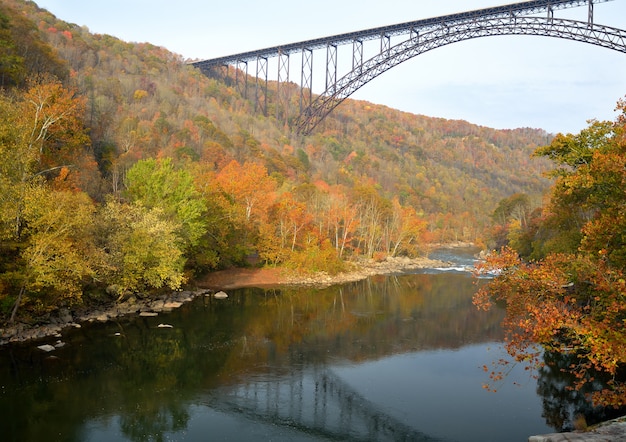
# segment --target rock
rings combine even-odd
[[[228,296],[225,292],[221,291],[219,291],[213,295],[215,299],[224,299],[228,298]]]
[[[55,347],[49,344],[45,344],[37,347],[39,349],[45,352],[50,352],[55,350]]]
[[[169,324],[164,324],[162,323],[158,325],[157,328],[173,328],[173,326]]]
[[[164,309],[176,309],[182,306],[182,302],[172,301],[168,302],[166,302],[163,306]]]
[[[586,431],[576,431],[568,433],[557,433],[534,436],[529,437],[528,441],[531,442],[596,442],[619,441],[626,440],[626,417],[622,417],[593,426]]]
[[[65,324],[73,322],[73,318],[71,312],[67,309],[62,309],[60,313],[59,314],[59,318],[61,322],[61,323]]]
[[[118,311],[120,315],[125,315],[135,313],[137,312],[137,308],[135,305],[127,303],[118,304],[117,308],[117,312]]]
[[[159,300],[161,299],[157,300],[156,300],[151,303],[151,307],[156,311],[156,310],[160,310],[164,308],[166,303],[164,300]]]
[[[153,317],[158,316],[158,313],[156,312],[141,311],[139,315],[141,317]]]
[[[59,349],[59,348],[63,348],[65,345],[66,347],[66,343],[63,342],[59,340],[54,346],[54,348]]]

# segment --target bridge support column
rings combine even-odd
[[[248,65],[247,61],[243,60],[238,60],[235,69],[235,75],[236,89],[244,99],[247,99],[248,83]],[[240,84],[238,77],[240,72],[244,73],[243,74],[243,84]]]
[[[263,114],[263,115],[267,116],[267,97],[268,75],[268,61],[267,57],[257,57],[256,76],[255,106],[255,113],[260,106]]]
[[[389,53],[391,46],[391,39],[389,35],[385,34],[381,34],[380,45],[380,54],[384,54],[385,52]]]
[[[289,55],[279,51],[278,58],[277,96],[276,116],[279,121],[281,118],[280,113],[282,107],[283,117],[286,122],[288,118],[289,98],[289,92],[288,88],[289,76]]]
[[[353,42],[352,71],[362,72],[363,59],[364,55],[363,50],[363,40],[354,39]]]
[[[312,101],[312,83],[313,61],[313,50],[308,48],[302,48],[302,63],[300,91],[300,113],[311,105]]]
[[[327,55],[326,78],[326,91],[332,93],[336,93],[337,73],[337,45],[333,44],[327,44]]]
[[[588,25],[590,29],[593,28],[594,16],[594,5],[593,0],[589,0],[588,19]]]

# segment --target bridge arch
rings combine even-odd
[[[586,43],[621,52],[626,54],[626,31],[616,28],[595,24],[591,19],[587,22],[555,18],[551,13],[544,17],[521,17],[513,14],[508,17],[474,19],[448,26],[445,22],[424,34],[411,34],[410,38],[394,46],[387,48],[371,58],[359,64],[355,64],[352,70],[332,84],[307,107],[302,110],[295,123],[297,132],[303,135],[309,134],[322,120],[344,100],[370,81],[392,68],[419,55],[444,46],[459,42],[483,37],[513,35],[524,35],[552,37]]]

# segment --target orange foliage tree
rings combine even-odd
[[[577,380],[571,388],[591,390],[591,398],[597,406],[626,406],[626,287],[626,213],[624,209],[626,202],[626,104],[620,101],[621,116],[613,123],[592,122],[591,126],[577,135],[558,136],[551,145],[539,150],[538,154],[548,156],[558,162],[557,179],[548,206],[544,209],[546,222],[542,240],[552,248],[541,261],[524,262],[513,249],[507,248],[489,258],[477,271],[497,270],[499,275],[476,294],[475,303],[482,308],[489,308],[493,300],[505,302],[507,315],[504,322],[509,353],[518,361],[528,361],[536,367],[542,364],[542,351],[569,355],[572,362],[569,368]],[[548,232],[559,224],[560,218],[568,230]],[[492,377],[499,378],[500,373],[492,373]]]

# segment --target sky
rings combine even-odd
[[[481,38],[452,44],[415,57],[388,71],[367,84],[350,97],[417,114],[452,119],[460,119],[484,126],[501,129],[527,127],[544,129],[551,133],[576,133],[588,126],[588,119],[614,120],[617,115],[614,110],[618,100],[626,96],[626,54],[592,45],[555,38],[520,36],[501,36]],[[311,0],[177,0],[34,0],[39,5],[65,21],[89,28],[92,33],[108,34],[130,42],[147,42],[164,47],[188,59],[207,59],[343,33],[506,4],[515,0]],[[595,23],[626,29],[626,0],[612,0],[595,5]],[[556,17],[587,20],[587,6],[554,12]],[[292,57],[291,80],[299,83],[299,57]],[[313,77],[313,91],[322,92],[324,83]],[[325,62],[315,53],[314,67],[320,68]],[[339,52],[340,59],[349,62],[351,54],[344,56]]]

